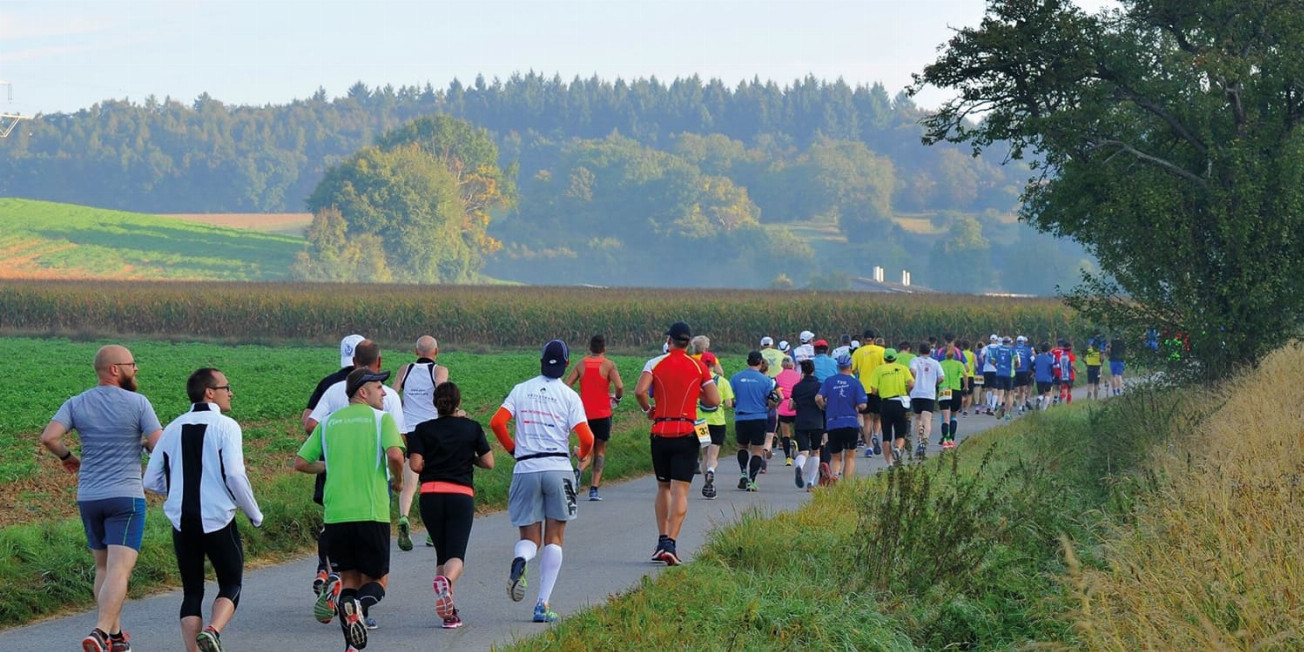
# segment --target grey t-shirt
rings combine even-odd
[[[160,430],[161,426],[149,400],[140,394],[117,387],[101,385],[68,399],[52,419],[79,433],[82,449],[82,466],[79,474],[77,501],[87,501],[114,498],[143,498],[141,451],[141,436]]]

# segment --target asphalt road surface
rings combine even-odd
[[[380,628],[370,632],[368,651],[484,650],[539,634],[550,625],[531,622],[538,586],[538,557],[529,565],[527,594],[522,602],[511,602],[506,592],[506,580],[517,534],[504,511],[477,517],[471,535],[464,573],[456,588],[455,601],[465,623],[461,629],[444,630],[434,613],[431,583],[436,562],[434,548],[423,547],[424,531],[413,531],[415,550],[403,552],[393,545],[388,595],[372,612]],[[578,518],[567,526],[563,565],[550,602],[562,618],[637,586],[642,576],[662,572],[664,565],[648,561],[658,539],[653,516],[654,478],[648,476],[602,487],[602,502],[587,502],[582,491]],[[224,647],[232,651],[316,652],[345,648],[338,624],[319,624],[312,616],[316,555],[246,573],[240,603],[233,620],[221,636]],[[795,486],[793,469],[784,466],[781,452],[770,462],[769,473],[758,477],[758,493],[737,490],[735,446],[726,444],[718,470],[719,497],[711,502],[700,497],[701,477],[694,480],[687,518],[678,543],[678,551],[687,564],[712,529],[731,522],[749,507],[758,506],[770,512],[796,510],[810,495]],[[131,633],[134,651],[183,650],[179,627],[180,590],[128,601],[123,610],[124,629]],[[96,625],[94,610],[0,632],[0,650],[7,652],[41,652],[78,649],[81,638]],[[961,416],[959,441],[997,424],[993,416]],[[857,458],[857,474],[864,475],[884,469],[882,458]],[[206,588],[204,613],[206,618],[217,587],[211,580]],[[940,455],[936,420],[929,457]],[[240,515],[241,528],[250,527]]]

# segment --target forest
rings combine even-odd
[[[505,200],[493,214],[485,241],[501,244],[476,256],[484,274],[511,280],[609,285],[808,286],[844,289],[852,278],[869,276],[874,265],[913,271],[914,283],[951,291],[1051,294],[1094,264],[1077,246],[1041,235],[1012,219],[1031,170],[993,146],[978,158],[954,145],[923,146],[920,120],[928,114],[903,93],[892,97],[881,84],[856,86],[808,77],[786,85],[754,79],[731,88],[718,79],[564,79],[531,72],[493,81],[372,88],[359,82],[334,99],[321,88],[310,98],[261,107],[228,105],[206,94],[187,104],[175,99],[108,100],[72,114],[38,115],[0,144],[0,194],[154,213],[303,211],[329,170],[377,142],[383,135],[423,116],[450,115],[487,131],[506,175]],[[678,263],[698,260],[731,269],[727,277],[684,269]],[[676,262],[665,279],[649,279],[643,262]],[[824,240],[812,243],[787,225],[823,227]]]

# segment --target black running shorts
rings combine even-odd
[[[672,437],[652,436],[650,447],[654,473],[658,482],[678,481],[691,483],[698,465],[698,456],[700,449],[700,443],[695,435],[690,434],[686,436]]]
[[[752,419],[754,420],[736,421],[735,424],[736,440],[740,446],[761,446],[765,444],[766,428],[766,420],[762,419]]]

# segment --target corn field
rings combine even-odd
[[[253,342],[295,341],[334,342],[344,333],[360,332],[380,341],[405,342],[423,333],[434,334],[444,344],[465,346],[532,347],[556,337],[580,347],[593,333],[604,333],[612,349],[641,348],[661,343],[666,326],[673,321],[687,321],[696,333],[708,334],[718,349],[747,349],[764,335],[795,341],[800,330],[811,330],[835,344],[840,333],[856,336],[869,327],[892,343],[951,332],[961,337],[985,337],[988,333],[1027,334],[1033,342],[1056,337],[1084,338],[1092,329],[1058,300],[934,294],[891,295],[845,292],[648,289],[607,289],[564,287],[344,285],[280,283],[9,281],[0,283],[0,329],[9,334],[118,335]]]

